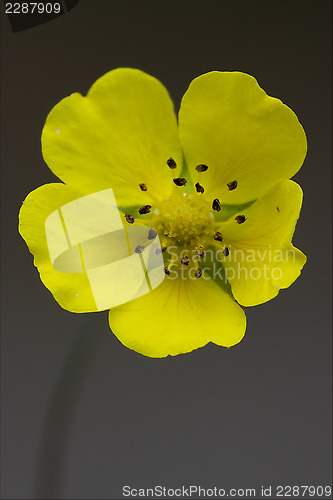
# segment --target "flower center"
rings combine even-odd
[[[191,247],[204,243],[207,238],[212,235],[212,228],[211,226],[214,221],[214,217],[211,211],[211,207],[197,196],[183,194],[177,195],[165,200],[161,205],[157,207],[157,213],[150,223],[158,231],[161,240],[167,240],[167,245],[171,245]]]
[[[223,234],[217,229],[220,225],[215,222],[214,212],[221,212],[221,204],[219,199],[214,199],[211,204],[207,203],[202,195],[206,191],[200,183],[202,173],[207,171],[208,165],[200,164],[194,167],[198,174],[198,181],[195,185],[196,193],[190,194],[183,193],[182,190],[187,183],[186,179],[182,177],[176,177],[172,173],[172,179],[176,189],[173,196],[166,199],[161,203],[157,203],[153,209],[153,218],[149,220],[149,225],[155,229],[150,229],[147,237],[149,240],[153,239],[159,234],[161,244],[156,250],[156,254],[164,252],[169,256],[164,260],[169,261],[164,270],[165,274],[169,276],[172,266],[184,266],[195,271],[194,275],[196,279],[202,276],[203,270],[199,267],[198,260],[206,256],[205,245],[219,246],[223,241]],[[144,205],[138,209],[139,216],[143,216],[150,213],[152,209],[152,205]],[[233,221],[225,222],[224,224],[234,223],[243,224],[247,218],[243,215],[237,215]],[[178,167],[175,161],[171,156],[166,162],[172,172]],[[226,188],[230,191],[235,190],[238,184],[235,180],[226,184]],[[128,224],[135,224],[135,218],[130,214],[123,214]],[[136,245],[135,253],[142,253],[145,249],[145,245]],[[142,191],[148,191],[148,185],[140,182],[139,187]],[[229,254],[228,247],[224,245],[223,254],[226,258]],[[176,254],[171,248],[176,247]]]

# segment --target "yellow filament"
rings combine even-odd
[[[178,258],[178,256],[174,254],[171,259],[168,265],[166,266],[169,271],[171,268],[175,263]]]

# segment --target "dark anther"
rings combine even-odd
[[[229,250],[226,246],[223,250],[223,252],[222,252],[225,257],[227,257],[229,254]]]
[[[174,178],[173,181],[177,186],[185,186],[187,184],[187,180],[184,178]]]
[[[212,209],[219,212],[221,209],[220,201],[218,199],[214,199],[212,203]]]
[[[137,245],[135,248],[135,253],[139,254],[143,252],[145,249],[146,248],[142,245]]]
[[[217,231],[214,236],[214,239],[217,241],[222,242],[223,238],[223,236],[221,232]]]
[[[149,240],[153,240],[157,235],[157,231],[151,228],[148,233],[148,238]]]
[[[126,221],[130,224],[132,224],[136,221],[135,220],[133,216],[129,214],[125,214]]]
[[[280,210],[278,206],[276,208],[279,213],[280,211]]]
[[[233,181],[228,183],[227,182],[227,186],[230,191],[236,189],[236,188],[238,184],[236,180]]]
[[[246,221],[246,217],[243,215],[239,215],[235,217],[236,222],[239,224],[241,224],[245,222]]]
[[[196,166],[195,169],[198,172],[203,172],[207,171],[208,167],[208,166],[204,164],[200,164]]]
[[[168,267],[164,267],[164,271],[166,275],[170,275],[170,269],[169,271]]]
[[[188,266],[188,265],[190,261],[190,260],[186,254],[185,256],[181,258],[181,263],[184,265]]]
[[[164,246],[158,246],[160,247],[156,248],[155,253],[156,255],[161,254],[161,253],[166,251],[167,248]]]
[[[205,255],[205,251],[203,247],[204,246],[199,245],[201,246],[196,247],[196,252],[199,257],[204,257]]]
[[[203,186],[202,186],[197,182],[195,185],[196,191],[199,193],[204,193],[204,189]]]
[[[142,192],[143,191],[147,191],[147,185],[144,183],[140,183],[139,186]]]
[[[199,268],[196,268],[195,274],[195,278],[197,279],[201,277],[202,275],[202,269],[198,267]]]
[[[166,162],[170,169],[176,169],[177,165],[175,161],[171,156],[167,161],[168,162]]]
[[[151,209],[151,205],[146,205],[138,209],[138,211],[140,215],[147,214],[149,213]]]

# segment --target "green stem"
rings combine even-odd
[[[90,313],[87,317],[87,321],[80,327],[72,346],[63,364],[63,368],[52,392],[46,414],[42,435],[40,451],[37,467],[36,490],[36,498],[51,499],[60,499],[65,467],[65,462],[67,447],[67,442],[70,435],[72,421],[79,398],[89,366],[101,341],[104,332],[105,318],[104,314],[96,314]]]

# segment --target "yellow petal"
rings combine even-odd
[[[263,194],[280,179],[289,179],[300,169],[306,155],[307,145],[305,133],[294,112],[279,100],[268,96],[252,76],[238,72],[214,72],[197,77],[190,85],[182,100],[179,116],[179,127],[180,137],[189,169],[195,182],[196,177],[195,166],[202,163],[208,165],[208,170],[201,175],[201,182],[208,197],[221,199],[221,203],[230,204],[244,203],[256,199]],[[236,189],[229,191],[226,184],[236,180],[238,184]]]
[[[224,262],[225,271],[235,299],[244,306],[253,306],[267,301],[275,297],[281,289],[289,287],[298,277],[306,261],[305,255],[293,246],[291,241],[302,204],[302,191],[299,185],[291,181],[285,180],[279,182],[265,195],[243,211],[241,215],[246,216],[246,221],[241,224],[236,223],[232,218],[220,226],[224,241],[229,250],[229,255]]]
[[[44,284],[51,292],[56,300],[63,308],[73,312],[82,312],[97,311],[96,304],[91,289],[87,275],[84,273],[68,273],[56,271],[52,265],[46,237],[45,222],[48,217],[63,205],[81,196],[79,192],[72,189],[65,185],[58,183],[41,186],[29,194],[23,203],[19,216],[19,232],[28,245],[30,251],[34,257],[34,263],[40,274],[41,279]]]
[[[182,155],[177,132],[177,125],[172,102],[164,86],[157,80],[141,71],[127,68],[120,68],[106,74],[96,81],[85,97],[77,93],[70,95],[57,104],[48,115],[42,134],[42,150],[45,161],[53,172],[66,183],[85,193],[97,191],[108,188],[113,188],[119,205],[124,206],[139,204],[143,205],[155,198],[162,199],[171,192],[172,186],[170,171],[165,161],[172,156],[181,168]],[[148,189],[145,193],[141,191],[139,184],[146,184]]]
[[[81,197],[78,192],[62,184],[52,184],[41,187],[29,195],[20,212],[20,231],[35,257],[35,264],[38,268],[43,282],[63,307],[74,312],[98,311],[108,309],[138,297],[159,285],[165,279],[163,256],[155,253],[160,244],[158,236],[150,237],[148,226],[128,224],[124,216],[118,210],[112,189],[104,190]]]
[[[204,275],[198,279],[165,279],[161,285],[148,294],[133,301],[110,310],[109,318],[110,326],[113,332],[124,345],[138,352],[151,357],[162,357],[189,352],[205,345],[210,341],[222,346],[229,347],[239,342],[244,336],[246,325],[246,318],[244,312],[236,302],[208,277]]]

